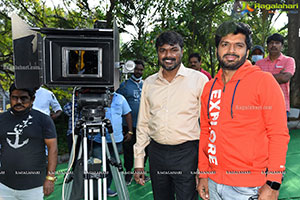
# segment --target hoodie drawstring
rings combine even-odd
[[[210,90],[208,102],[207,107],[207,109],[208,113],[207,111],[208,119],[210,119],[209,112],[209,105],[211,97],[212,90],[217,79],[216,77],[215,79]]]
[[[232,98],[231,107],[231,117],[233,120],[233,108],[232,110],[233,107],[234,99],[236,91],[236,89],[240,81],[239,79],[235,87]]]
[[[209,105],[211,97],[211,94],[215,83],[217,79],[216,77],[212,85],[210,90],[208,102],[207,107],[207,115],[208,119],[210,119],[209,112]],[[233,107],[234,99],[237,87],[240,81],[241,80],[238,80],[233,93],[231,105],[231,117],[233,120]]]

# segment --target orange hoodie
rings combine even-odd
[[[209,81],[204,88],[201,99],[201,132],[199,150],[199,161],[198,166],[200,173],[199,178],[209,178],[220,184],[244,187],[251,187],[262,186],[267,180],[274,181],[281,183],[282,175],[285,169],[285,163],[286,155],[289,139],[289,135],[287,125],[287,119],[283,94],[278,84],[272,75],[269,73],[261,71],[259,67],[253,65],[247,60],[236,72],[228,83],[224,85],[221,77],[222,73],[222,68],[218,73],[215,79]]]

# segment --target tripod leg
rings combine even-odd
[[[123,174],[119,170],[116,166],[114,166],[110,165],[111,169],[116,188],[119,196],[119,199],[125,200],[129,200],[129,194],[125,181]],[[114,153],[116,160],[118,164],[122,164],[121,163],[119,156],[119,155],[115,141],[112,133],[110,133],[111,139],[112,140],[113,152],[111,153]],[[108,147],[108,146],[106,143],[107,155],[109,158],[110,160],[111,156]]]
[[[65,200],[70,200],[70,198],[72,190],[73,185],[73,181],[69,182],[70,183],[65,183],[65,182],[68,178],[70,175],[71,174],[66,174],[66,177],[64,179],[62,191],[62,199]],[[70,171],[75,159],[75,151],[78,137],[79,136],[75,135],[72,147],[68,164],[68,172]],[[81,153],[77,155],[81,155]],[[81,149],[81,146],[80,147]]]
[[[102,136],[102,161],[103,165],[102,163],[103,174],[107,175],[107,170],[106,163],[107,165],[106,161],[107,163],[106,156],[106,138],[104,134]],[[107,180],[106,175],[103,179],[103,199],[106,200],[107,200]],[[103,126],[103,128],[103,133],[105,130]],[[102,195],[98,196],[98,197],[102,197],[100,196]]]
[[[84,174],[87,175],[88,171],[88,155],[87,138],[87,129],[85,125],[84,129],[83,146],[83,157],[84,161],[83,159],[84,167]],[[89,183],[87,178],[85,176],[84,183],[84,199],[87,200],[88,200],[88,183]]]
[[[101,200],[102,200],[102,183],[101,179],[98,179],[97,184],[98,182],[98,199]]]

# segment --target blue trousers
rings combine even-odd
[[[238,187],[219,184],[210,179],[208,179],[209,194],[210,200],[249,200],[250,197],[252,197],[252,199],[258,199],[258,191],[260,187]]]

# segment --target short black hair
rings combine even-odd
[[[193,53],[189,55],[189,60],[194,57],[196,57],[200,63],[201,61],[201,57],[199,53]]]
[[[284,38],[281,34],[277,33],[274,33],[274,34],[268,37],[267,40],[267,44],[271,42],[273,40],[274,41],[278,41],[282,43],[283,46],[284,42]]]
[[[11,94],[14,90],[20,90],[28,92],[28,96],[29,95],[31,99],[35,96],[35,91],[37,91],[33,88],[17,88],[15,84],[16,83],[14,83],[10,86],[9,91],[10,96]]]
[[[252,39],[251,37],[252,33],[251,29],[249,25],[241,22],[230,21],[226,21],[219,26],[216,32],[215,39],[215,43],[217,48],[218,48],[221,38],[231,33],[236,34],[240,33],[245,35],[246,37],[246,41],[247,49],[250,50],[252,45]]]
[[[158,50],[158,47],[165,45],[163,44],[168,44],[173,46],[174,45],[178,44],[183,50],[184,44],[183,37],[178,33],[174,31],[166,31],[162,33],[157,37],[155,47],[156,45],[156,50]]]
[[[145,67],[144,62],[143,60],[136,60],[134,61],[135,65],[143,65],[141,66]]]

